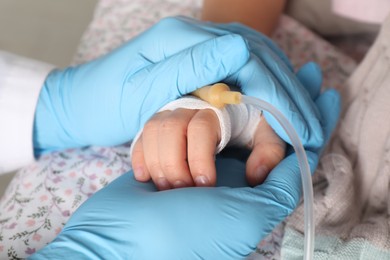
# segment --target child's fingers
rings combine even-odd
[[[192,176],[196,186],[211,186],[215,185],[216,181],[215,154],[216,147],[220,139],[221,132],[218,119],[215,113],[211,109],[200,110],[200,111],[194,115],[188,127],[187,133],[188,135],[188,162]]]
[[[162,121],[165,117],[169,115],[170,111],[164,111],[156,114],[145,124],[142,135],[142,139],[144,155],[145,162],[148,170],[153,181],[159,190],[165,190],[171,188],[170,184],[166,178],[161,168],[159,160],[159,151],[158,147],[159,137],[158,138],[160,125]]]
[[[135,179],[139,181],[145,182],[149,180],[150,180],[150,174],[147,168],[144,157],[144,153],[142,139],[142,135],[137,141],[134,146],[131,160],[132,162],[132,166],[134,174]]]
[[[259,184],[263,182],[271,170],[284,158],[285,154],[286,145],[284,141],[275,133],[273,129],[269,126],[264,117],[263,116],[255,132],[253,143],[253,149],[247,161],[246,166],[246,174],[249,184],[254,186]]]
[[[159,159],[160,165],[164,175],[173,188],[177,188],[191,186],[193,186],[193,183],[190,171],[188,167],[187,158],[187,129],[192,117],[196,114],[197,110],[181,109],[176,109],[163,119],[160,126],[158,138]]]

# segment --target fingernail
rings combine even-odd
[[[210,182],[208,178],[207,177],[203,175],[200,175],[196,177],[194,181],[195,181],[196,186],[210,186]]]
[[[178,180],[173,183],[174,188],[180,188],[188,186],[186,184],[186,183],[180,180]]]
[[[165,190],[170,189],[170,185],[169,183],[165,177],[160,177],[156,180],[156,184],[159,190]]]
[[[134,169],[134,173],[135,179],[142,179],[144,176],[144,172],[142,167],[138,167]]]
[[[254,176],[256,180],[257,183],[260,184],[264,181],[269,171],[267,167],[263,165],[261,166],[259,166],[256,170],[254,174],[256,176]]]

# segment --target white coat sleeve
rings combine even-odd
[[[0,174],[12,171],[34,160],[32,138],[35,109],[41,88],[48,73],[53,69],[52,65],[26,58],[2,51],[0,51],[0,146]]]

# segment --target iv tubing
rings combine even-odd
[[[309,260],[313,259],[314,247],[314,230],[315,228],[313,218],[313,191],[310,168],[307,159],[306,154],[299,137],[292,126],[284,116],[277,109],[267,102],[248,96],[242,95],[238,92],[230,91],[230,87],[223,83],[219,83],[212,85],[203,87],[191,93],[202,99],[219,108],[221,108],[226,104],[237,104],[242,101],[247,104],[252,105],[261,110],[266,110],[274,116],[281,125],[287,134],[296,153],[300,170],[303,189],[304,207],[304,232],[305,236],[304,241],[304,253],[303,255],[305,260]]]
[[[314,230],[315,228],[313,218],[314,213],[313,210],[313,191],[310,167],[309,166],[304,148],[296,132],[292,126],[284,116],[283,114],[270,104],[264,101],[248,96],[242,95],[242,102],[247,104],[252,105],[261,110],[267,111],[274,116],[281,125],[287,134],[296,153],[301,174],[302,184],[303,188],[304,210],[304,257],[305,260],[309,260],[313,259],[314,247]]]

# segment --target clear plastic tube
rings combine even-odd
[[[313,259],[314,247],[314,234],[315,228],[313,218],[314,218],[313,205],[313,191],[311,175],[310,169],[304,148],[296,132],[292,126],[288,121],[283,115],[283,114],[270,104],[264,101],[248,96],[242,95],[242,102],[247,104],[252,105],[261,110],[267,111],[273,115],[281,125],[287,134],[296,153],[301,174],[302,184],[303,188],[304,210],[304,234],[305,238],[304,245],[304,259],[309,260]]]

